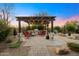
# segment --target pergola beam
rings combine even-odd
[[[32,22],[30,21],[33,20],[37,22],[40,21],[42,22],[43,19],[46,23],[46,24],[50,23],[48,22],[51,21],[51,31],[53,31],[53,21],[55,20],[55,16],[17,16],[16,19],[17,17],[17,21],[19,21],[19,33],[21,33],[21,21],[24,21],[28,23],[28,21]]]
[[[42,16],[44,17],[40,16],[18,16],[16,17],[18,22],[18,20],[24,21],[22,20],[30,20],[31,19],[38,20],[42,18],[43,19],[48,19],[48,21],[50,17],[51,20],[50,21],[56,17],[54,16]]]

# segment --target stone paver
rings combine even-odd
[[[67,46],[67,42],[75,42],[79,43],[79,40],[70,39],[66,37],[58,36],[60,35],[55,35],[54,38],[54,40],[50,39],[51,40],[46,40],[45,37],[41,36],[37,36],[31,37],[27,40],[26,39],[26,43],[22,46],[31,46],[31,49],[28,54],[30,56],[49,56],[53,55],[52,56],[57,54],[53,51],[52,55],[50,51],[49,51],[47,46],[60,47],[65,48],[69,48]],[[67,55],[79,55],[78,53],[72,52],[69,54]]]
[[[50,56],[50,52],[48,50],[47,46],[50,45],[56,46],[60,46],[64,44],[64,41],[55,39],[56,40],[49,39],[51,40],[46,40],[45,37],[39,36],[34,36],[36,37],[32,37],[26,41],[26,43],[22,46],[31,46],[31,50],[30,50],[28,55],[31,56]],[[53,54],[54,56],[54,53]]]
[[[33,56],[50,56],[49,51],[48,53],[47,47],[31,47],[31,50],[30,50],[28,55]]]

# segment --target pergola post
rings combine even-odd
[[[19,19],[18,23],[19,31],[18,38],[19,36],[18,42],[20,42],[21,34],[21,21]]]
[[[29,31],[31,29],[30,24],[31,23],[28,23]]]
[[[47,28],[47,35],[48,33],[48,23],[47,26],[46,30]]]
[[[51,32],[53,32],[53,20],[51,20]]]
[[[21,33],[21,21],[19,19],[18,23],[19,27],[18,25],[19,29],[19,33]]]
[[[49,35],[48,28],[48,24],[46,24],[46,39],[49,39]]]

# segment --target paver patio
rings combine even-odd
[[[54,40],[50,39],[49,40],[45,39],[45,36],[38,36],[38,35],[31,37],[28,39],[27,39],[23,37],[25,39],[20,38],[24,41],[23,42],[19,48],[7,48],[3,47],[5,48],[3,52],[2,50],[0,53],[0,55],[7,56],[8,55],[9,56],[13,55],[11,56],[57,56],[57,55],[54,50],[53,48],[56,47],[63,48],[67,48],[67,47],[66,43],[69,42],[75,42],[79,43],[79,40],[69,39],[66,37],[59,36],[58,34],[54,36]],[[66,56],[79,56],[79,53],[76,53],[72,51],[73,52],[69,52],[71,53]]]
[[[64,46],[62,45],[66,43],[65,42],[61,40],[57,40],[55,37],[54,40],[50,39],[51,40],[46,40],[45,37],[39,36],[35,36],[33,37],[29,38],[31,39],[26,40],[26,43],[22,46],[31,46],[31,50],[30,50],[28,55],[31,56],[50,56],[51,55],[49,51],[48,50],[47,46],[52,46],[50,45],[55,46]],[[56,53],[51,54],[54,55]]]
[[[31,49],[28,54],[29,56],[56,56],[56,53],[53,51],[53,49],[52,49],[53,47],[59,47],[59,48],[68,48],[66,44],[67,44],[67,42],[76,42],[79,43],[79,40],[69,39],[67,37],[62,37],[62,36],[56,35],[54,36],[54,40],[51,39],[47,40],[45,39],[45,36],[43,37],[43,36],[34,36],[34,37],[31,37],[28,40],[26,40],[26,43],[23,46],[31,46]],[[78,53],[72,52],[69,54],[67,54],[72,56],[72,55],[76,55],[76,56],[79,55]],[[50,48],[49,46],[53,46]],[[51,50],[50,49],[51,49]],[[52,51],[51,51],[52,50]]]

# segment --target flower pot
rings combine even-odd
[[[71,33],[68,33],[68,36],[71,36]]]

